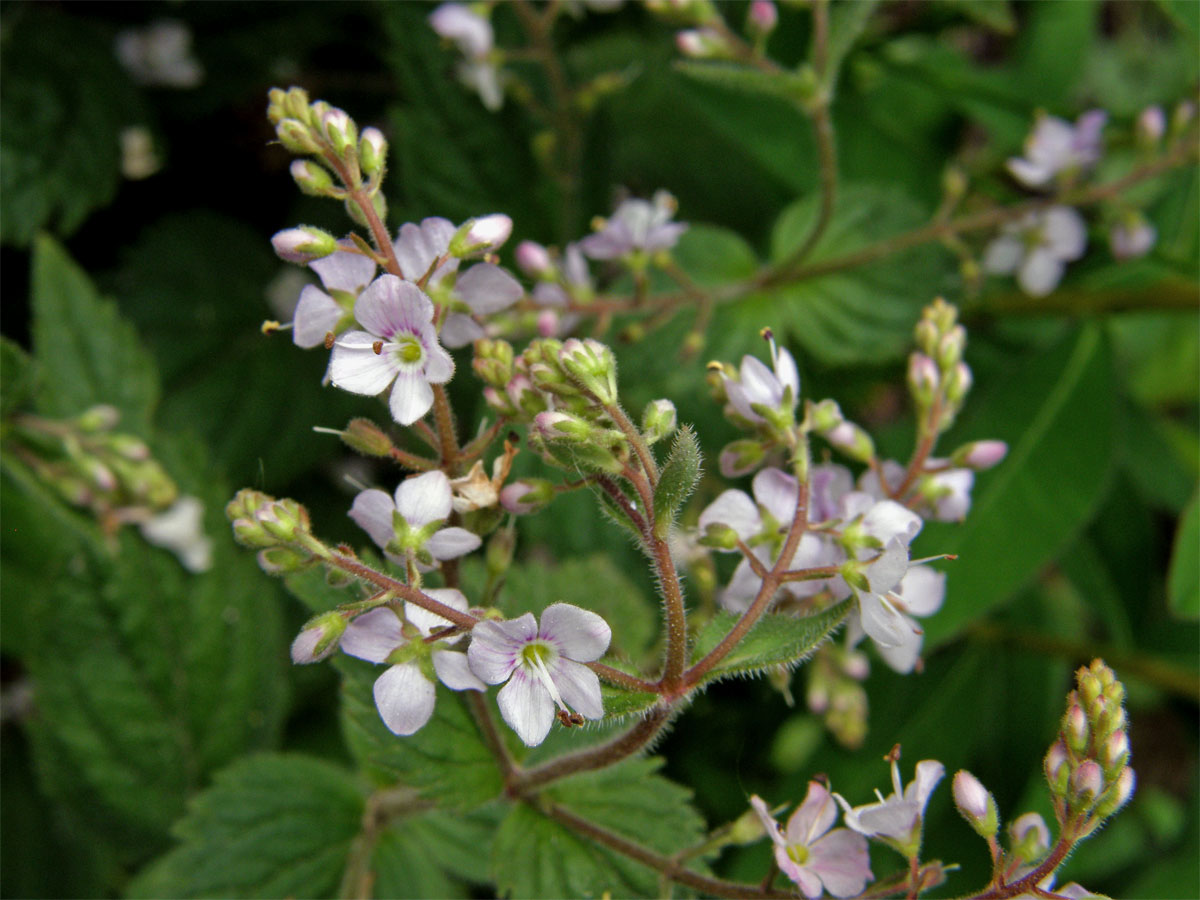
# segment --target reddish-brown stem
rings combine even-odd
[[[657,692],[657,685],[638,677],[598,662],[586,663],[600,678],[612,684],[630,691],[645,692]]]
[[[1076,841],[1069,826],[1059,837],[1051,852],[1039,865],[1016,881],[1000,885],[995,885],[980,893],[972,896],[969,900],[999,900],[1003,898],[1016,897],[1035,889],[1039,882],[1055,871],[1074,847]]]
[[[918,442],[901,483],[892,490],[886,484],[882,469],[879,470],[880,483],[885,493],[898,500],[910,489],[923,470],[924,463],[932,452],[938,438],[943,399],[942,392],[939,390],[930,409]]]
[[[434,397],[433,410],[440,444],[441,468],[452,474],[459,460],[459,450],[456,437],[453,413],[443,385],[439,384],[432,384]]]
[[[738,548],[756,576],[761,579],[765,579],[768,575],[769,571],[759,558],[754,554],[752,549],[743,540],[739,538],[737,542]]]
[[[393,446],[388,452],[390,458],[401,465],[409,469],[422,472],[429,471],[438,467],[437,462],[413,454]]]
[[[472,629],[478,621],[473,617],[450,607],[414,588],[352,558],[335,553],[321,560],[326,563],[356,576],[407,601],[411,602],[467,630]]]
[[[619,430],[626,436],[632,446],[647,477],[651,491],[657,484],[659,472],[657,465],[649,448],[639,431],[633,424],[620,406],[614,403],[603,407]],[[652,504],[646,508],[653,508]]]
[[[484,432],[463,446],[459,452],[459,459],[464,464],[473,462],[475,458],[481,455],[494,440],[508,421],[503,417],[499,417],[497,421]]]
[[[645,517],[633,507],[623,491],[607,476],[599,476],[595,478],[595,482],[631,522],[644,538],[648,533],[648,526]]]

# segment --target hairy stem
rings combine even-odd
[[[334,566],[416,605],[421,607],[467,630],[472,629],[479,620],[444,604],[416,589],[350,557],[334,553],[322,559],[326,564]]]

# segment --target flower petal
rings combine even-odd
[[[475,314],[486,315],[500,311],[512,305],[524,295],[524,290],[519,282],[510,274],[497,266],[487,263],[479,263],[458,276],[455,286],[455,293]]]
[[[436,674],[443,684],[455,691],[470,690],[486,691],[487,685],[470,671],[467,653],[455,651],[433,651],[432,660]]]
[[[866,533],[879,540],[882,544],[887,545],[894,539],[899,539],[906,547],[921,530],[923,521],[919,515],[901,504],[891,500],[881,500],[874,504],[863,518],[862,525]]]
[[[916,637],[912,627],[907,619],[879,594],[863,592],[858,595],[862,628],[878,645],[890,647],[897,647]]]
[[[885,646],[876,642],[876,650],[880,656],[892,670],[900,674],[907,674],[913,671],[919,658],[922,645],[922,635],[913,632],[912,640],[907,640],[896,646]]]
[[[1061,279],[1064,269],[1063,261],[1051,251],[1043,247],[1039,247],[1028,254],[1022,263],[1017,276],[1018,284],[1025,293],[1034,297],[1046,296],[1053,291]]]
[[[776,468],[765,468],[756,475],[752,483],[754,497],[758,504],[766,508],[768,512],[780,525],[789,526],[795,514],[798,495],[798,483],[794,477]]]
[[[292,339],[295,345],[308,350],[324,343],[326,335],[334,330],[346,312],[335,300],[315,286],[307,285],[302,289],[293,317]]]
[[[866,567],[864,573],[873,592],[883,594],[895,588],[900,582],[908,568],[909,556],[907,546],[898,538],[893,538],[881,554],[873,559]]]
[[[375,682],[373,692],[375,701],[381,717],[387,727],[396,735],[405,736],[413,734],[427,723],[433,712],[436,694],[435,687],[421,672],[416,662],[390,666]]]
[[[372,539],[380,548],[384,548],[395,536],[394,524],[395,502],[384,492],[377,489],[369,489],[359,493],[353,502],[349,515],[352,520],[367,532]]]
[[[984,271],[993,274],[1009,274],[1015,271],[1020,264],[1024,254],[1024,248],[1020,239],[1014,235],[1004,234],[989,243],[986,249],[982,263]]]
[[[479,536],[461,527],[451,527],[441,529],[428,539],[425,546],[434,558],[440,560],[446,560],[456,558],[472,552],[480,546],[482,542]]]
[[[537,622],[532,613],[527,613],[516,619],[501,621],[487,620],[479,623],[472,631],[471,643],[468,649],[468,656],[471,669],[476,675],[489,684],[496,684],[506,680],[517,666],[517,656],[524,644],[537,636]]]
[[[399,617],[390,608],[382,607],[359,616],[349,623],[340,639],[341,650],[349,655],[375,663],[382,663],[398,647],[405,643],[401,630],[401,623]]]
[[[908,568],[895,591],[911,615],[922,617],[928,616],[940,609],[944,600],[946,575],[928,566],[919,565]]]
[[[453,376],[455,368],[452,358],[436,341],[436,335],[426,343],[427,356],[424,369],[424,376],[427,381],[434,384],[446,383]]]
[[[504,720],[527,746],[537,746],[546,738],[554,719],[554,702],[544,686],[521,669],[516,669],[508,683],[498,694],[497,703]],[[471,667],[478,673],[478,669]]]
[[[585,717],[594,720],[603,719],[604,713],[600,683],[596,674],[588,666],[561,657],[549,666],[551,678],[563,701],[571,708]]]
[[[374,261],[358,253],[339,251],[328,256],[310,263],[309,267],[316,272],[327,289],[357,293],[372,281],[376,271],[376,265]]]
[[[832,896],[842,898],[858,896],[862,892],[867,882],[873,880],[867,842],[863,836],[846,829],[840,828],[827,834],[810,847],[808,868],[820,878],[826,889]]]
[[[359,394],[375,395],[386,389],[396,376],[399,370],[397,362],[391,355],[375,353],[374,346],[378,339],[374,335],[360,331],[350,331],[342,335],[334,345],[328,373],[329,380],[338,388]]]
[[[439,337],[441,343],[450,348],[455,349],[468,345],[481,338],[485,337],[486,333],[481,325],[476,322],[468,315],[460,313],[449,313],[441,329]]]
[[[447,252],[456,228],[450,221],[439,217],[431,217],[423,220],[420,225],[409,223],[402,225],[393,247],[405,278],[414,282],[421,279],[436,259]],[[442,273],[452,271],[458,267],[455,259],[443,264],[430,280],[437,281]]]
[[[448,620],[411,602],[405,602],[405,616],[411,624],[415,626],[423,636],[428,637],[435,630],[444,628],[453,624]],[[460,612],[466,612],[469,604],[466,597],[459,590],[451,588],[426,588],[422,591],[433,599]],[[453,641],[460,640],[463,635],[457,635],[449,640]]]
[[[1043,236],[1045,245],[1057,257],[1062,260],[1075,260],[1082,256],[1086,247],[1086,227],[1080,215],[1073,208],[1062,206],[1056,206],[1045,211]]]
[[[810,780],[804,801],[793,813],[788,821],[785,832],[787,843],[808,846],[831,828],[837,816],[837,806],[828,790],[818,782]]]
[[[448,518],[451,512],[451,500],[452,492],[448,477],[441,470],[434,470],[418,476],[407,478],[397,488],[395,496],[396,507],[409,525],[420,526]]]
[[[720,524],[732,528],[742,540],[748,540],[758,534],[762,527],[761,517],[755,504],[748,495],[741,491],[732,489],[725,491],[701,512],[698,522],[699,531],[702,535],[710,524]]]
[[[355,304],[354,314],[359,323],[372,334],[390,339],[398,333],[417,334],[422,325],[428,326],[432,321],[434,309],[432,302],[417,286],[392,275],[381,275],[360,294]]]
[[[608,648],[612,635],[610,627],[603,618],[594,612],[564,603],[555,603],[546,608],[542,615],[538,635],[555,645],[561,655],[567,659],[582,662],[598,660]]]

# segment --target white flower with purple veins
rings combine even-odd
[[[452,489],[448,478],[440,469],[404,480],[397,488],[393,498],[382,490],[370,489],[360,492],[354,500],[349,516],[368,533],[374,542],[392,557],[401,561],[410,550],[420,559],[425,554],[437,560],[456,558],[477,549],[481,543],[479,536],[460,527],[440,527],[452,512]]]
[[[1020,220],[1005,227],[1000,236],[994,239],[985,250],[983,268],[991,274],[1010,274],[1016,271],[1018,284],[1025,293],[1037,297],[1045,296],[1055,289],[1062,276],[1066,263],[1081,258],[1086,247],[1086,227],[1078,213],[1069,207],[1055,206],[1042,211],[1030,213]]]
[[[453,375],[454,365],[449,355],[439,344],[432,322],[434,310],[432,302],[419,288],[392,275],[383,275],[370,284],[360,295],[354,306],[355,319],[367,330],[346,332],[334,344],[328,372],[329,379],[337,387],[359,394],[377,395],[392,385],[389,404],[394,419],[401,424],[410,425],[426,414],[433,404],[432,384],[446,383]]]
[[[748,355],[743,356],[737,379],[724,376],[725,391],[731,407],[741,417],[753,423],[765,423],[764,413],[786,411],[789,415],[793,414],[799,395],[799,375],[794,359],[786,349],[777,349],[772,339],[770,346],[772,361],[771,369],[755,357]]]
[[[837,806],[827,789],[816,781],[810,781],[805,799],[789,819],[785,830],[772,816],[766,804],[759,796],[751,796],[750,803],[773,842],[775,859],[781,871],[800,888],[807,898],[818,898],[825,890],[834,897],[845,898],[860,894],[868,881],[873,880],[866,838],[843,827],[830,831],[837,815]]]
[[[922,648],[923,632],[913,617],[926,617],[938,611],[944,602],[945,588],[945,574],[923,565],[908,566],[898,582],[885,594],[859,594],[860,609],[853,610],[847,621],[847,646],[855,647],[865,633],[863,611],[869,611],[875,634],[871,635],[877,651],[891,669],[901,674],[908,674],[914,670]]]
[[[486,682],[496,684],[508,681],[496,699],[504,719],[527,746],[538,746],[548,734],[555,717],[555,706],[564,721],[583,721],[578,716],[596,720],[604,715],[599,678],[585,664],[599,659],[610,645],[611,629],[598,614],[564,603],[556,603],[543,610],[540,628],[533,614],[527,613],[516,619],[503,621],[484,620],[473,629],[468,658],[472,672]]]
[[[599,231],[580,240],[580,247],[587,256],[599,260],[618,259],[636,252],[651,253],[672,248],[687,228],[687,224],[671,221],[677,207],[675,199],[665,191],[657,191],[652,201],[636,198],[623,201]]]
[[[503,90],[500,81],[500,74],[492,58],[494,45],[494,33],[490,21],[463,4],[447,3],[441,5],[430,14],[428,21],[435,32],[444,39],[454,42],[464,57],[458,68],[460,81],[477,92],[486,108],[493,111],[500,109],[503,103]]]
[[[349,655],[375,663],[392,663],[374,683],[373,694],[378,711],[387,728],[399,736],[412,735],[427,723],[434,710],[436,694],[434,677],[454,691],[470,690],[485,691],[487,686],[470,671],[466,653],[445,648],[461,640],[461,633],[439,641],[425,643],[436,631],[451,626],[451,622],[412,603],[405,602],[404,609],[405,624],[391,608],[381,607],[357,617],[348,625],[340,641],[341,649]],[[455,589],[426,589],[424,593],[459,612],[466,612],[468,603],[464,595]]]
[[[876,836],[903,846],[919,845],[920,830],[925,808],[933,790],[944,775],[944,767],[939,761],[925,760],[917,763],[914,780],[905,787],[902,785],[897,761],[893,760],[891,766],[893,793],[885,799],[877,789],[878,802],[853,808],[838,793],[833,795],[843,809],[845,823],[853,830],[867,837]]]
[[[1025,158],[1009,158],[1007,165],[1014,177],[1027,187],[1043,187],[1061,173],[1075,174],[1092,165],[1099,159],[1101,152],[1100,136],[1108,116],[1103,110],[1092,110],[1081,115],[1073,126],[1060,118],[1043,114],[1039,118],[1025,145]]]
[[[340,251],[308,264],[320,278],[324,291],[314,285],[307,285],[301,290],[293,318],[293,343],[302,348],[312,348],[324,343],[328,334],[338,335],[353,323],[353,309],[356,298],[375,276],[376,266],[374,262],[361,254]]]
[[[447,347],[458,348],[485,336],[484,328],[472,317],[489,315],[506,309],[523,296],[524,291],[519,282],[506,271],[490,263],[479,263],[458,274],[459,259],[448,255],[451,241],[459,229],[449,221],[439,217],[423,219],[419,225],[407,223],[401,227],[393,247],[406,281],[417,282],[430,272],[424,289],[440,305],[446,305],[451,309],[441,329],[441,339]],[[447,258],[433,267],[443,256]]]

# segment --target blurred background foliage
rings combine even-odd
[[[578,197],[570,204],[539,162],[539,127],[518,103],[491,114],[452,78],[453,58],[424,22],[432,7],[413,3],[6,3],[0,11],[0,271],[3,275],[4,402],[62,416],[112,401],[185,490],[204,498],[217,561],[211,573],[189,577],[169,555],[125,534],[114,557],[82,515],[6,465],[3,487],[3,772],[0,895],[26,897],[182,894],[172,872],[200,861],[176,855],[144,868],[238,797],[271,786],[277,752],[310,754],[304,782],[328,801],[327,830],[287,838],[310,853],[311,871],[267,870],[235,888],[215,880],[207,892],[305,896],[336,892],[361,810],[339,725],[336,672],[286,666],[288,642],[307,614],[231,542],[220,509],[240,485],[302,499],[324,537],[359,543],[342,474],[390,483],[395,473],[367,467],[312,425],[340,426],[371,403],[320,387],[324,358],[259,334],[271,287],[296,295],[267,238],[297,222],[347,230],[337,206],[298,195],[264,114],[268,87],[298,84],[390,137],[390,223],[506,211],[515,221],[514,238],[554,243],[580,236],[622,188],[641,197],[668,188],[691,228],[677,256],[700,284],[722,284],[785,254],[816,209],[817,157],[806,122],[787,104],[693,80],[675,66],[671,29],[631,2],[613,14],[568,19],[556,34],[567,70],[578,80],[615,69],[629,84],[600,101],[585,125]],[[767,324],[798,354],[806,397],[832,396],[878,434],[884,456],[904,454],[913,430],[903,404],[901,365],[919,309],[938,293],[962,305],[977,388],[946,445],[995,436],[1010,442],[1009,460],[980,478],[966,525],[926,527],[916,552],[956,551],[945,610],[928,622],[925,671],[903,678],[876,662],[869,681],[870,733],[860,750],[842,750],[804,709],[801,671],[792,708],[764,681],[722,683],[700,696],[661,746],[667,777],[694,788],[696,807],[710,827],[742,814],[748,793],[796,803],[817,771],[853,800],[886,783],[882,754],[902,742],[905,772],[925,757],[978,774],[1008,815],[1047,806],[1040,767],[1075,666],[1101,654],[1127,683],[1138,793],[1129,807],[1069,861],[1062,876],[1113,896],[1198,897],[1198,467],[1197,176],[1194,166],[1164,176],[1140,197],[1160,237],[1149,258],[1119,266],[1097,248],[1045,302],[1021,297],[1007,281],[967,298],[953,256],[936,246],[919,247],[863,268],[764,291],[716,313],[703,357],[681,363],[676,354],[689,314],[618,348],[629,409],[666,395],[697,429],[710,458],[735,435],[703,388],[704,358],[737,359]],[[921,224],[935,209],[945,162],[959,154],[983,168],[1017,152],[1037,109],[1068,117],[1098,105],[1125,127],[1147,105],[1195,98],[1200,15],[1195,2],[884,2],[848,55],[834,108],[842,182],[837,216],[815,260]],[[520,523],[521,545],[507,591],[513,611],[560,599],[590,605],[589,584],[629,600],[627,649],[644,652],[654,640],[653,589],[637,555],[581,494]],[[493,835],[487,814],[429,814],[376,846],[376,896],[485,895],[491,878],[518,894],[538,888],[521,873],[480,866]],[[167,17],[187,23],[205,77],[187,90],[137,85],[113,57],[117,33]],[[955,814],[945,785],[931,802],[928,853],[963,865],[940,893],[954,896],[987,880],[986,852]],[[162,171],[138,181],[121,176],[120,131],[133,124],[149,129]],[[784,6],[771,53],[794,64],[807,48],[808,14]],[[768,852],[763,844],[723,856],[714,867],[728,877],[758,879]],[[462,422],[474,423],[483,412],[465,355],[451,389]],[[500,45],[521,43],[516,18],[501,5],[494,16]],[[304,798],[280,798],[262,821],[287,822]],[[711,470],[692,506],[692,516],[723,487]],[[171,829],[199,793],[187,826]],[[1017,195],[996,181],[997,201]],[[893,864],[876,852],[877,876]]]

